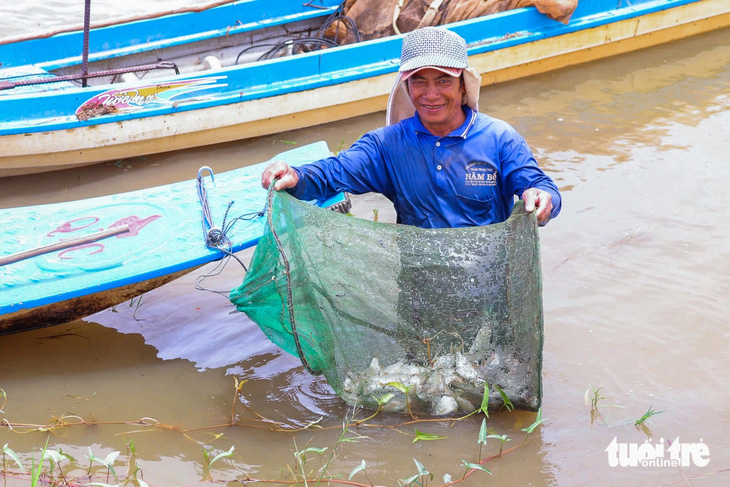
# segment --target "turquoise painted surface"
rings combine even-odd
[[[32,258],[0,267],[0,315],[26,308],[32,308],[127,285],[201,265],[222,258],[222,252],[205,246],[202,222],[202,212],[194,178],[188,181],[138,191],[63,203],[0,210],[0,221],[7,222],[0,234],[0,256],[7,256],[72,238],[84,236],[122,224],[129,224],[130,232],[89,244]],[[228,221],[239,216],[263,211],[267,192],[260,186],[260,176],[267,162],[235,170],[216,174],[212,183],[207,171],[203,172],[206,189],[214,225],[221,226],[229,203],[233,202],[228,213]],[[258,216],[249,221],[238,221],[228,235],[236,251],[255,245],[264,230],[265,216]],[[325,142],[318,142],[282,153],[275,158],[296,165],[328,156],[329,150]],[[320,204],[327,206],[344,200],[342,195]],[[215,164],[203,163],[209,166],[215,171]]]

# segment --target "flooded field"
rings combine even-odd
[[[297,358],[280,351],[221,294],[195,290],[196,278],[214,270],[210,265],[141,297],[86,319],[50,328],[0,337],[0,442],[18,455],[23,472],[9,455],[3,456],[2,486],[31,486],[31,469],[45,445],[73,456],[59,465],[66,477],[85,485],[90,456],[103,460],[118,450],[112,465],[121,480],[126,477],[131,456],[140,464],[138,477],[151,486],[239,484],[250,477],[288,486],[304,470],[310,479],[333,475],[344,485],[393,485],[420,472],[414,459],[435,476],[427,486],[462,480],[465,461],[475,463],[502,450],[506,453],[483,464],[493,473],[473,472],[459,486],[726,485],[730,482],[730,329],[727,325],[730,263],[730,207],[723,197],[730,177],[730,29],[656,48],[483,89],[479,108],[514,125],[528,140],[543,167],[554,177],[565,197],[561,216],[540,230],[545,318],[542,423],[528,436],[524,430],[536,420],[535,413],[501,411],[486,420],[494,435],[483,448],[477,443],[482,416],[456,421],[413,421],[407,416],[381,414],[358,424],[368,413],[353,415],[322,378],[309,376]],[[237,167],[241,161],[264,161],[293,146],[325,139],[333,150],[350,144],[363,132],[383,124],[384,113],[263,138],[40,175],[0,179],[0,208],[63,201],[192,179],[203,164],[219,172]],[[685,454],[676,465],[610,466],[630,446],[659,445],[671,458],[670,447]],[[370,219],[377,208],[380,221],[395,221],[392,207],[380,197],[371,195],[355,198],[355,215]],[[205,288],[225,293],[240,284],[244,270],[231,261],[220,274],[204,280]],[[98,460],[93,462],[92,482],[119,483]],[[423,433],[446,438],[428,441]]]

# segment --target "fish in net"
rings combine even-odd
[[[231,292],[230,300],[263,330],[274,343],[299,358],[310,373],[323,375],[337,394],[348,404],[396,412],[407,411],[438,415],[467,413],[479,408],[488,393],[490,411],[503,407],[506,399],[517,409],[535,411],[540,407],[543,324],[541,270],[536,217],[518,201],[506,222],[480,227],[436,229],[372,222],[317,207],[295,199],[287,193],[270,190],[265,233],[259,242],[242,285]]]

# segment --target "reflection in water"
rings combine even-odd
[[[730,331],[727,327],[730,253],[729,206],[723,203],[730,172],[726,153],[730,142],[730,29],[686,41],[484,89],[482,109],[513,124],[523,133],[548,171],[556,176],[565,196],[563,214],[541,231],[546,337],[545,341],[543,414],[546,420],[525,445],[488,464],[495,476],[473,475],[463,485],[617,485],[726,485],[730,463],[730,396],[728,384]],[[150,432],[139,425],[71,426],[51,438],[51,443],[82,459],[90,446],[98,455],[125,450],[127,441],[134,438],[147,482],[156,485],[192,484],[200,477],[201,447],[224,451],[235,445],[233,464],[221,462],[215,475],[222,479],[243,478],[240,471],[266,478],[286,478],[295,450],[309,446],[334,448],[348,411],[322,378],[307,376],[297,358],[282,353],[220,295],[193,290],[196,277],[209,271],[207,267],[127,304],[68,325],[0,338],[0,386],[9,396],[0,421],[42,423],[70,412],[89,421],[136,421],[145,416],[180,429],[204,427],[184,434],[174,430]],[[382,113],[341,123],[247,141],[58,173],[0,180],[0,206],[10,206],[101,194],[194,177],[200,164],[215,164],[217,172],[235,167],[242,157],[264,160],[289,147],[281,140],[302,144],[323,138],[334,148],[351,143],[364,131],[382,124]],[[479,451],[476,441],[481,417],[454,423],[421,423],[388,429],[405,418],[381,414],[350,434],[359,441],[343,445],[329,469],[345,478],[365,458],[372,482],[388,485],[415,473],[414,457],[436,475],[435,486],[446,472],[457,478],[463,474],[462,459],[475,461]],[[682,442],[705,442],[712,462],[706,468],[610,468],[604,450],[615,437],[621,442],[672,441],[679,436]],[[534,414],[501,412],[490,417],[489,425],[512,440],[505,447],[519,446]],[[30,463],[31,452],[45,442],[46,434],[19,435],[0,427],[0,444],[8,443]],[[224,293],[241,283],[243,271],[232,262],[221,275],[205,283]],[[380,208],[380,220],[393,221],[383,200],[370,196],[356,199],[356,214],[371,220],[373,208]],[[601,389],[600,421],[593,421],[583,394],[589,386]],[[272,432],[273,423],[261,423],[256,414],[297,429],[318,422],[302,432]],[[649,407],[663,412],[647,420],[645,431],[632,425]],[[415,428],[448,439],[412,443]],[[481,457],[498,452],[500,442],[491,438]],[[245,381],[234,407],[234,378]],[[243,426],[225,426],[233,413]]]

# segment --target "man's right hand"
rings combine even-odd
[[[278,191],[295,187],[297,184],[299,179],[297,173],[289,166],[285,163],[280,161],[274,161],[263,171],[261,180],[263,188],[268,190],[273,180],[278,179],[275,185],[274,189]]]

